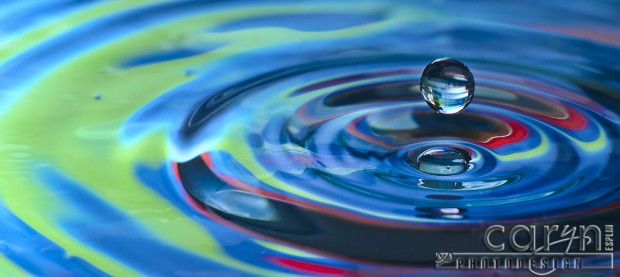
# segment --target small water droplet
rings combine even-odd
[[[433,61],[426,66],[422,74],[420,81],[420,90],[425,100],[430,107],[437,112],[445,114],[454,114],[460,112],[470,103],[473,98],[475,85],[473,76],[468,67],[459,61],[449,58],[441,58]]]
[[[460,150],[449,147],[435,147],[428,149],[417,156],[414,163],[419,170],[426,173],[436,175],[452,175],[461,173],[467,170],[470,158],[467,151]],[[413,157],[408,156],[409,160]]]
[[[96,100],[100,100],[102,97],[102,95],[100,94],[96,94],[93,98]]]

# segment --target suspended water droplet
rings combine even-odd
[[[473,76],[468,67],[459,61],[449,58],[441,58],[431,62],[425,67],[420,80],[420,90],[427,104],[437,112],[445,114],[454,114],[463,110],[471,101],[473,97],[475,85]]]
[[[430,174],[437,175],[452,175],[461,173],[467,170],[470,158],[467,151],[460,150],[449,147],[433,147],[419,154],[413,163],[420,171]],[[413,157],[408,156],[409,160]]]

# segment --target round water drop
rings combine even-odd
[[[415,164],[420,171],[430,174],[437,175],[452,175],[461,173],[467,170],[470,158],[466,151],[462,151],[449,147],[433,147],[425,151],[418,155]]]
[[[454,114],[463,110],[471,101],[473,97],[475,85],[473,76],[468,67],[459,61],[449,58],[441,58],[433,61],[426,66],[422,74],[420,81],[420,90],[427,104],[437,112],[445,114]]]

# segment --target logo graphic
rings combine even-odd
[[[452,253],[436,253],[436,263],[437,265],[441,265],[450,263],[454,261],[454,257]]]
[[[476,253],[436,253],[435,260],[437,269],[527,269],[534,274],[541,276],[549,275],[557,270],[570,269],[586,270],[599,269],[613,269],[613,225],[606,225],[602,228],[595,225],[564,226],[554,225],[534,226],[536,225],[515,225],[508,230],[504,225],[492,225],[485,230],[483,243],[490,252]]]

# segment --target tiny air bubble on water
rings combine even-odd
[[[418,155],[414,163],[419,170],[425,173],[436,175],[452,175],[461,173],[467,170],[470,158],[466,151],[462,151],[449,147],[433,147],[425,151]]]
[[[468,67],[464,64],[456,60],[449,58],[441,58],[433,61],[426,66],[421,76],[420,83],[420,90],[426,102],[431,108],[437,112],[445,114],[454,114],[463,110],[471,101],[473,97],[475,85],[473,76]]]

